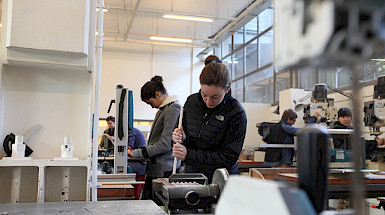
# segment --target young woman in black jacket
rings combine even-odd
[[[238,174],[238,166],[237,161],[243,146],[246,130],[246,115],[244,110],[240,103],[230,95],[231,76],[227,66],[217,61],[213,61],[205,66],[200,76],[201,90],[197,93],[189,96],[184,106],[182,126],[174,130],[172,138],[174,142],[173,153],[175,157],[185,162],[185,172],[190,173],[203,173],[211,182],[214,171],[219,168],[226,168],[230,174]]]
[[[337,120],[339,120],[334,123],[333,129],[352,129],[351,124],[350,126],[352,119],[352,114],[350,109],[348,108],[341,108],[340,110],[339,108]],[[345,137],[334,137],[333,140],[334,148],[337,149],[350,149],[352,148],[351,143],[348,137],[344,136]]]

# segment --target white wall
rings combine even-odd
[[[257,123],[265,122],[269,120],[269,110],[270,104],[250,103],[241,103],[244,109],[245,109],[247,120],[247,128],[246,135],[244,143],[244,147],[250,147],[252,146],[256,147],[258,143],[259,144],[263,144],[262,137],[258,134],[258,130],[256,126]]]
[[[42,126],[28,144],[34,151],[31,157],[42,159],[51,159],[54,157],[60,157],[60,147],[64,142],[64,136],[72,137],[74,148],[74,157],[78,157],[81,159],[87,159],[89,154],[90,144],[89,146],[90,117],[90,92],[91,74],[85,71],[38,69],[23,67],[16,67],[5,67],[3,72],[4,86],[3,106],[4,114],[2,118],[3,123],[3,128],[0,137],[2,141],[6,135],[12,132],[16,135],[23,134],[37,124]],[[4,155],[2,146],[0,156]]]
[[[163,77],[165,86],[169,95],[177,95],[182,106],[191,93],[191,89],[194,88],[193,93],[198,91],[195,81],[199,84],[198,78],[204,64],[198,60],[192,48],[186,47],[181,47],[141,44],[106,42],[103,51],[102,73],[101,84],[101,92],[100,117],[104,118],[110,115],[115,115],[115,105],[111,110],[110,114],[106,113],[111,99],[115,99],[115,88],[117,84],[121,84],[133,91],[134,99],[134,119],[141,119],[152,120],[157,110],[141,101],[140,94],[141,87],[155,75],[159,75]]]
[[[243,148],[245,148],[252,149],[257,147],[258,145],[263,143],[261,134],[260,136],[259,134],[256,125],[258,123],[269,121],[269,110],[270,104],[250,103],[241,103],[244,108],[246,112],[247,122],[247,126],[246,135]],[[260,151],[256,151],[254,154],[255,157],[254,160],[259,161],[263,161],[265,152]]]

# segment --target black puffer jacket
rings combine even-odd
[[[187,156],[185,160],[185,172],[204,173],[209,179],[210,183],[214,172],[217,168],[226,168],[230,174],[237,174],[238,169],[237,160],[243,146],[246,130],[247,121],[245,112],[243,108],[237,100],[231,97],[230,93],[226,94],[222,102],[215,109],[208,109],[199,92],[188,97],[184,107],[183,124],[183,129],[186,134],[186,139],[182,144],[186,146],[187,150]]]
[[[334,148],[337,149],[345,149],[345,139],[346,141],[346,149],[352,149],[351,142],[349,137],[345,135],[340,135],[342,136],[337,136],[333,137]],[[350,126],[346,126],[342,124],[338,121],[336,121],[333,127],[333,129],[351,129],[353,128],[349,125]]]

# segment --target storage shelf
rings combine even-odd
[[[4,160],[0,160],[0,181],[4,181],[0,186],[0,190],[3,190],[3,194],[0,198],[0,203],[21,203],[36,202],[40,203],[45,202],[66,201],[88,201],[89,193],[89,185],[88,181],[90,168],[91,164],[90,159],[84,160],[65,160],[43,159],[20,160],[16,159],[6,159]]]
[[[90,159],[84,160],[63,160],[43,159],[22,160],[12,159],[8,159],[4,160],[0,160],[0,167],[7,166],[5,167],[18,166],[34,166],[38,167],[55,166],[83,166],[90,167],[91,163]]]

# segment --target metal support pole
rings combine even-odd
[[[97,201],[97,168],[98,160],[97,162],[98,156],[98,135],[99,125],[100,103],[100,96],[101,74],[102,59],[103,37],[103,25],[104,13],[102,8],[104,7],[104,0],[99,0],[99,6],[98,4],[99,9],[98,16],[98,27],[97,25],[98,31],[96,51],[97,53],[95,70],[95,82],[94,107],[93,130],[92,154],[92,201]]]
[[[354,168],[355,171],[353,175],[353,194],[353,207],[355,210],[356,214],[365,215],[364,190],[363,178],[361,173],[362,165],[361,167],[362,162],[361,157],[362,156],[361,135],[362,128],[361,123],[362,118],[361,101],[362,103],[360,92],[359,75],[356,64],[350,67],[352,73],[353,81],[353,96],[352,100],[353,104],[353,114],[354,118],[353,127],[355,131],[352,138],[353,154],[354,154],[353,158]]]

